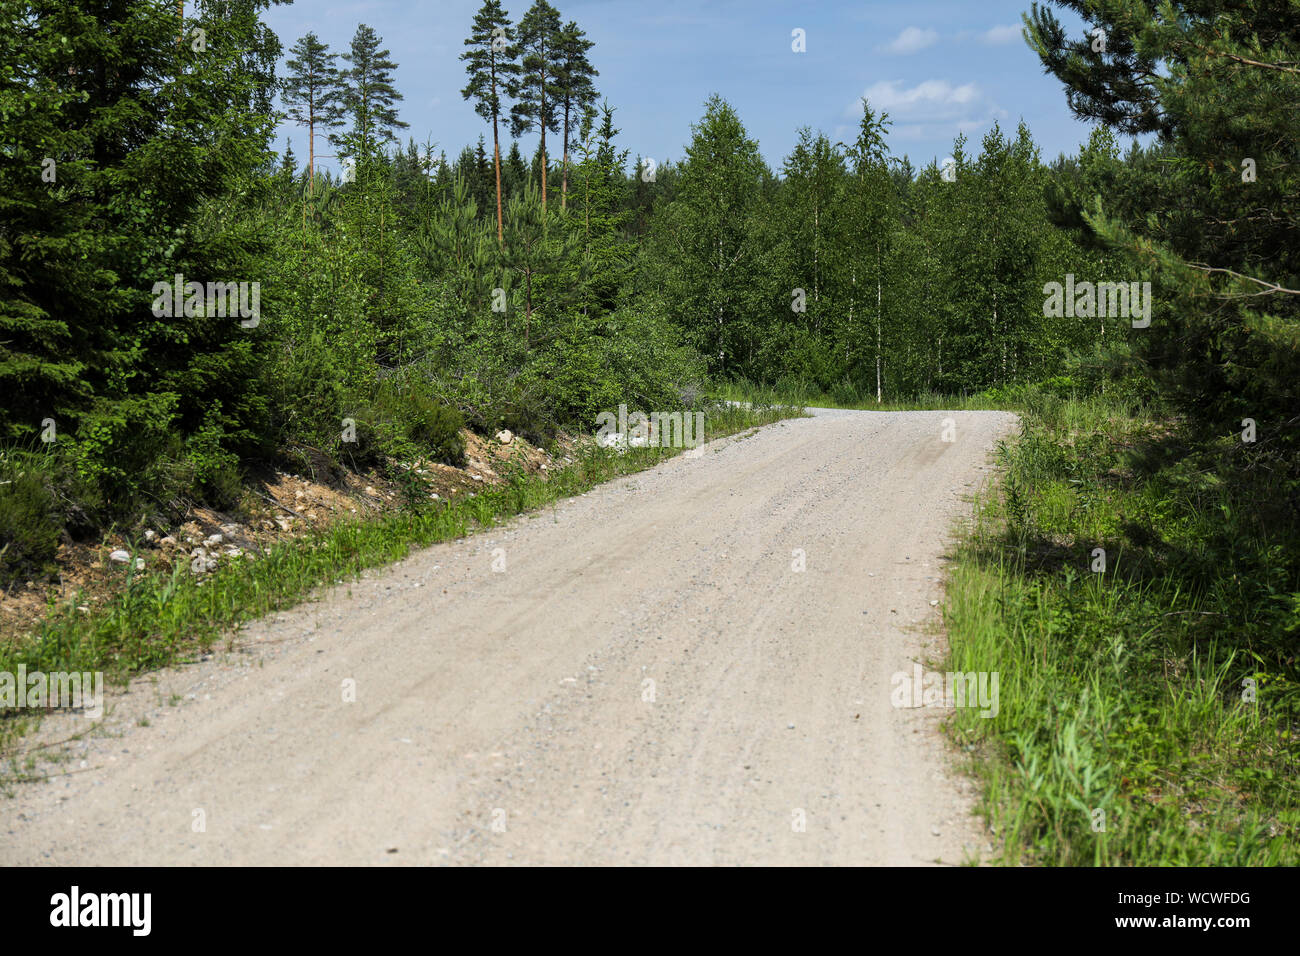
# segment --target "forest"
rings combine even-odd
[[[1045,157],[1024,122],[953,141],[949,158],[918,164],[889,150],[890,117],[866,100],[850,143],[805,126],[778,168],[770,168],[734,107],[705,88],[679,158],[636,156],[620,138],[619,107],[600,93],[601,76],[619,68],[550,2],[485,0],[463,35],[464,98],[483,121],[476,143],[437,143],[408,128],[385,37],[360,22],[347,49],[331,50],[315,33],[280,39],[263,22],[268,0],[201,0],[182,7],[153,0],[0,0],[0,575],[6,581],[50,579],[61,543],[180,519],[195,504],[230,510],[266,470],[326,460],[342,468],[387,470],[418,455],[454,465],[464,459],[462,428],[487,437],[505,428],[542,447],[562,434],[589,434],[617,408],[710,411],[724,398],[861,408],[1011,408],[1025,417],[1020,444],[1002,450],[1003,482],[954,582],[953,640],[1036,635],[1063,655],[1037,697],[966,729],[1002,754],[1000,795],[1026,848],[1056,862],[1295,860],[1300,610],[1300,10],[1292,0],[1051,0],[1025,12],[1025,39],[1061,87],[1061,105],[1092,125],[1077,154]],[[1198,666],[1214,669],[1219,737],[1171,723],[1165,699],[1195,697]],[[1144,675],[1136,698],[1101,716],[1059,696],[1114,664],[1112,691]],[[1127,801],[1134,824],[1099,851],[1073,801]],[[1221,842],[1147,841],[1150,819],[1174,820],[1190,806],[1214,816]],[[1065,755],[1051,727],[1074,719],[1095,757]],[[1243,679],[1269,702],[1247,729],[1233,706]],[[1181,790],[1162,775],[1185,756],[1214,782]],[[1067,12],[1104,28],[1107,42],[1068,33],[1055,14]],[[305,157],[274,138],[286,119],[307,138]],[[1113,591],[1088,571],[1096,547],[1107,549]],[[1094,758],[1110,768],[1082,788],[1071,774]],[[1216,765],[1230,739],[1241,761]]]

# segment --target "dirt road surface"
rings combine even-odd
[[[972,494],[991,471],[990,450],[1017,422],[1004,412],[820,412],[705,447],[482,535],[433,547],[245,628],[234,651],[143,678],[109,699],[100,725],[73,714],[47,720],[34,742],[84,734],[64,750],[46,782],[17,785],[0,803],[0,862],[8,864],[956,864],[979,856],[988,841],[972,812],[974,787],[953,769],[957,758],[939,729],[942,708],[899,709],[890,704],[891,676],[939,659],[942,558]]]

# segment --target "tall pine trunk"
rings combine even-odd
[[[564,113],[564,127],[562,174],[562,195],[561,208],[565,209],[567,205],[567,194],[569,155],[568,145],[569,139],[570,113],[570,105],[566,97]]]
[[[546,125],[546,99],[545,88],[547,75],[545,65],[543,61],[540,76],[540,104],[538,116],[541,133],[540,143],[541,169],[542,207],[544,213],[547,203],[547,182]]]
[[[503,225],[501,171],[498,125],[498,111],[494,108],[493,115],[494,155],[496,187],[496,205],[498,232],[498,240],[499,246],[503,247]],[[495,70],[494,68],[492,75],[492,91],[493,103],[497,104]]]

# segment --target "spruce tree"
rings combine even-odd
[[[574,168],[574,203],[569,207],[581,223],[584,252],[591,262],[591,273],[583,306],[585,312],[594,309],[613,310],[620,286],[631,263],[631,244],[626,234],[626,226],[632,215],[625,202],[625,187],[622,170],[628,155],[628,150],[617,151],[613,141],[619,132],[613,125],[613,109],[606,101],[601,110],[601,125],[596,128],[597,109],[589,104],[583,112],[576,149],[581,158]]]
[[[511,147],[506,159],[503,169],[503,186],[507,194],[512,197],[521,193],[528,178],[528,168],[520,150],[517,140],[512,140]]]
[[[484,212],[490,208],[493,194],[493,165],[486,156],[484,136],[480,133],[474,152],[474,156],[476,191],[474,195],[479,204],[479,209]]]
[[[131,0],[106,0],[89,10],[50,0],[0,6],[0,61],[14,67],[0,74],[0,110],[9,144],[0,163],[0,401],[5,437],[24,438],[42,433],[44,419],[53,419],[59,441],[73,439],[80,476],[100,486],[107,511],[125,507],[162,456],[192,463],[201,485],[232,450],[256,447],[267,412],[256,369],[265,323],[160,302],[154,284],[172,285],[177,272],[188,281],[255,281],[268,238],[211,211],[272,167],[272,115],[257,91],[280,48],[257,18],[266,3],[250,2],[228,11],[203,8],[193,24],[221,42],[177,44],[176,20]],[[202,430],[205,452],[190,442]]]

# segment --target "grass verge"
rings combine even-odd
[[[721,399],[730,401],[798,405],[796,406],[877,411],[959,410],[1020,410],[1024,390],[1020,388],[989,390],[963,395],[926,393],[903,400],[876,401],[874,393],[846,387],[829,392],[795,382],[784,382],[772,387],[741,381],[720,384],[715,390]]]
[[[1300,799],[1296,736],[1300,723],[1300,575],[1296,558],[1296,509],[1235,434],[1211,446],[1185,435],[1179,421],[1112,399],[1067,399],[1041,394],[1022,402],[1023,436],[1000,447],[1001,481],[977,502],[974,520],[951,568],[945,614],[952,672],[999,672],[1001,705],[995,717],[981,718],[977,710],[956,708],[950,725],[984,785],[984,812],[1002,840],[1001,862],[1058,865],[1294,865],[1300,862]]]

